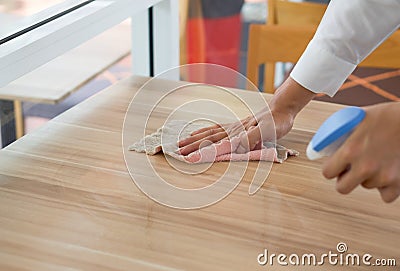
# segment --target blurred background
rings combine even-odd
[[[196,63],[200,62],[224,65],[241,73],[246,76],[249,50],[249,25],[275,23],[268,19],[269,13],[267,0],[180,0],[180,19],[181,31],[180,35],[181,53],[181,64]],[[32,99],[22,99],[23,121],[23,129],[25,133],[29,133],[66,110],[108,86],[130,75],[131,67],[130,55],[127,49],[129,45],[125,48],[117,47],[118,54],[113,55],[107,63],[98,64],[98,69],[79,83],[79,87],[73,86],[68,94],[48,102],[43,102]],[[334,98],[323,96],[316,97],[319,100],[350,105],[363,106],[382,102],[399,100],[400,94],[400,69],[366,68],[357,68],[353,75],[351,75]],[[0,0],[0,26],[4,22],[31,15],[64,0],[43,0],[39,1],[17,0]],[[97,45],[106,48],[119,43],[130,35],[129,28],[129,22],[125,22],[121,25],[110,30],[110,38],[104,40],[103,44]],[[288,75],[294,63],[275,63],[274,88],[278,87]],[[260,65],[259,70],[260,77],[256,83],[263,92],[263,81],[264,67]],[[328,1],[318,0],[305,2],[326,7]],[[102,58],[106,52],[99,52],[94,58]],[[89,43],[83,46],[89,47],[94,45]],[[0,89],[0,98],[5,99],[2,95]],[[68,61],[63,60],[58,65]],[[52,81],[47,84],[57,84]],[[293,48],[298,45],[292,44]],[[300,16],[307,16],[307,13]]]

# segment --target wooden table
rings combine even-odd
[[[35,70],[21,77],[4,87],[0,88],[0,100],[12,100],[14,104],[16,133],[15,133],[16,140],[25,134],[24,118],[23,113],[22,102],[30,102],[56,104],[60,102],[79,89],[85,84],[129,54],[130,50],[130,27],[128,23],[124,22],[103,33],[82,45],[47,63]],[[118,39],[118,43],[114,42]]]
[[[259,266],[256,257],[266,249],[271,253],[299,254],[336,252],[336,245],[342,241],[348,245],[348,253],[371,254],[375,258],[395,258],[400,265],[400,200],[390,205],[382,202],[377,192],[358,188],[348,196],[342,196],[335,191],[334,182],[325,180],[320,173],[321,161],[308,161],[305,156],[305,148],[313,133],[327,116],[342,107],[314,101],[300,114],[291,133],[279,142],[302,152],[300,157],[291,159],[283,164],[274,164],[268,180],[256,195],[248,196],[249,180],[245,178],[233,193],[217,204],[198,210],[176,210],[156,203],[147,197],[136,187],[127,171],[122,150],[121,135],[124,116],[131,99],[147,78],[133,77],[113,86],[64,113],[34,133],[25,136],[0,152],[0,270],[239,270],[335,270],[326,261],[324,266],[306,267],[280,266],[275,262],[273,266]],[[150,158],[164,173],[183,183],[192,181],[167,165],[162,154]],[[218,163],[200,177],[204,182],[225,167],[225,163]],[[354,267],[336,266],[337,270],[396,270],[396,267],[369,268],[365,266]],[[127,155],[141,163],[145,158],[144,154],[128,153]],[[238,95],[257,98],[254,92],[237,91]],[[165,103],[162,107],[166,114],[176,105]],[[133,130],[132,142],[141,135]],[[156,128],[157,119],[149,127],[149,132]],[[155,117],[161,121],[164,117],[161,112]],[[130,126],[139,125],[139,116]],[[249,173],[255,168],[250,164]],[[160,90],[166,83],[160,82]],[[155,94],[153,88],[148,95]],[[150,105],[142,103],[143,108]]]
[[[82,86],[113,65],[120,60],[129,55],[131,45],[130,30],[129,22],[124,22],[108,30],[96,37],[80,46],[47,63],[35,70],[21,77],[4,87],[0,88],[0,99],[5,100],[16,100],[26,102],[56,104],[62,101]]]

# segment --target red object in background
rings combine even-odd
[[[240,39],[241,37],[241,21],[240,14],[231,16],[218,18],[192,18],[188,20],[187,31],[187,45],[188,63],[210,63],[222,65],[238,71],[239,65]]]
[[[188,20],[187,25],[187,57],[188,63],[206,63],[205,50],[205,42],[204,23],[202,18],[193,18]]]
[[[205,61],[209,63],[220,64],[238,71],[239,68],[239,55],[240,49],[241,27],[241,20],[240,15],[228,16],[230,17],[204,19],[205,45]]]
[[[221,65],[237,71],[239,70],[240,57],[241,19],[239,14],[235,15],[218,18],[192,18],[188,20],[187,29],[187,56],[188,64],[195,63],[208,63]],[[238,87],[238,83],[240,79],[239,75],[232,71],[214,66],[201,66],[192,69],[188,68],[188,74],[190,82],[195,82],[211,84],[228,87]]]

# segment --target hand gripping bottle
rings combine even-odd
[[[356,107],[348,107],[336,112],[329,117],[320,127],[310,142],[307,148],[307,157],[311,160],[315,160],[323,157],[332,155],[344,142],[348,138],[352,132],[356,127],[364,118],[366,113],[362,108]]]

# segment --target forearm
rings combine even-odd
[[[342,84],[360,62],[384,40],[394,31],[400,26],[400,0],[332,0],[322,20],[314,37],[301,57],[292,72],[291,77],[300,84],[310,90],[317,93],[323,93],[333,96]]]

